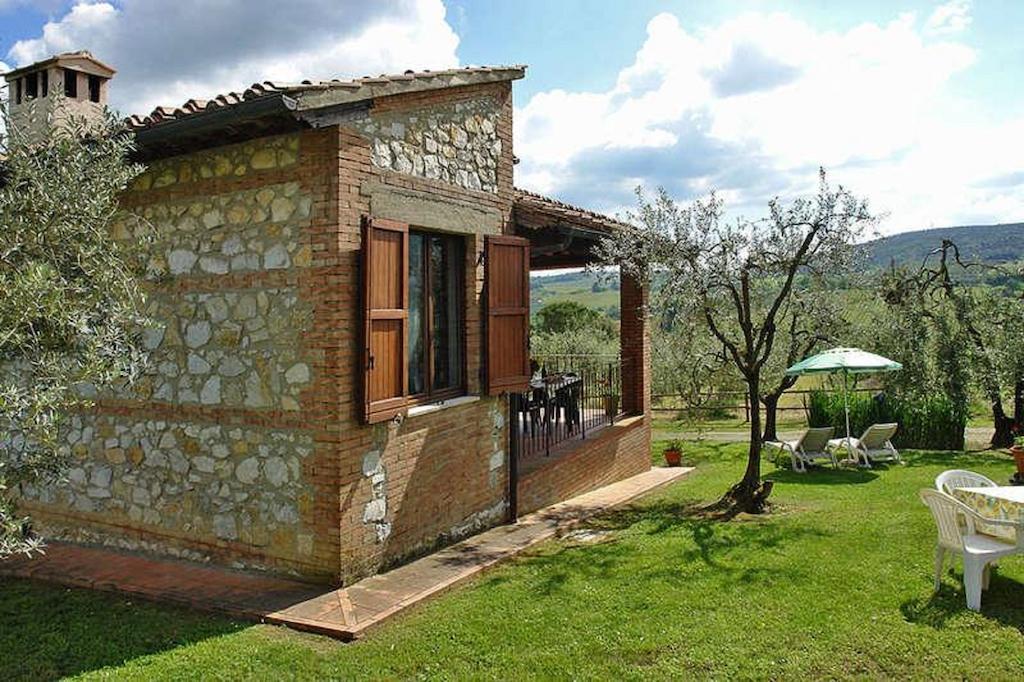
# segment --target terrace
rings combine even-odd
[[[649,445],[649,342],[646,323],[640,313],[647,299],[644,289],[628,277],[620,276],[619,287],[620,322],[618,355],[531,355],[531,381],[526,391],[510,394],[509,408],[512,499],[517,506],[512,515],[537,509],[554,501],[554,497],[535,494],[537,490],[559,487],[558,477],[579,479],[575,487],[561,489],[563,495],[575,494],[612,480],[610,471],[636,473],[646,467],[642,453]],[[597,247],[602,238],[624,226],[612,218],[521,190],[516,193],[513,217],[516,234],[529,240],[531,273],[568,268],[581,268],[598,262]],[[610,448],[606,440],[624,439],[626,433],[609,427],[626,424],[644,431],[644,437]],[[578,462],[575,472],[566,472],[564,462],[570,458]],[[523,492],[518,485],[526,476],[531,490]],[[550,470],[549,480],[544,480],[546,467]]]

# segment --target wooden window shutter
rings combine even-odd
[[[408,378],[406,366],[408,323],[408,224],[374,218],[364,221],[361,273],[364,316],[363,373],[364,420],[370,424],[390,419],[402,412],[406,404]]]
[[[489,394],[494,395],[508,391],[524,391],[528,388],[530,376],[529,349],[529,241],[522,238],[502,236],[488,236],[485,243],[485,282],[487,294],[487,388]]]

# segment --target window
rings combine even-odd
[[[22,103],[23,91],[23,79],[18,78],[15,82],[15,103],[20,105]]]
[[[361,275],[363,312],[362,393],[365,423],[379,423],[404,413],[411,404],[437,401],[460,395],[466,389],[465,296],[466,242],[460,237],[409,229],[406,223],[369,217],[364,223]],[[530,377],[527,344],[529,329],[529,245],[525,239],[505,236],[487,236],[485,278],[487,310],[486,386],[491,395],[526,389]]]
[[[438,398],[459,393],[463,388],[463,302],[462,289],[464,258],[464,247],[462,238],[421,232],[410,232],[408,277],[409,291],[408,388],[411,397]]]
[[[38,73],[31,73],[26,75],[25,79],[26,87],[26,98],[36,98],[38,95]]]
[[[96,103],[100,102],[100,96],[101,80],[99,76],[93,75],[88,75],[88,82],[89,100]]]
[[[49,74],[48,70],[41,71],[41,96],[44,98],[48,96],[49,84]]]
[[[77,98],[78,91],[77,84],[77,72],[71,69],[64,68],[63,72],[64,78],[64,95],[69,98]]]

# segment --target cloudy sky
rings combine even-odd
[[[86,48],[120,70],[112,90],[114,105],[125,113],[145,112],[158,104],[174,104],[267,79],[300,80],[474,64],[528,63],[527,79],[516,84],[517,185],[612,213],[629,206],[635,186],[663,186],[683,201],[716,188],[737,212],[755,216],[772,195],[789,196],[812,189],[818,167],[870,199],[875,210],[889,214],[882,231],[891,232],[945,225],[1024,221],[1024,89],[1019,87],[1024,51],[1018,28],[1024,24],[1024,3],[1015,0],[939,1],[866,0],[846,2],[737,0],[708,3],[647,0],[288,0],[105,0],[0,0],[0,69],[26,64],[60,51]]]

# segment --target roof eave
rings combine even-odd
[[[296,100],[282,93],[272,93],[243,101],[234,105],[214,108],[153,124],[135,131],[137,151],[140,157],[158,156],[179,150],[183,151],[195,144],[212,135],[222,144],[224,139],[223,132],[232,129],[240,131],[250,127],[260,126],[265,131],[269,122],[276,121],[275,130],[300,129],[306,125],[295,117]]]

